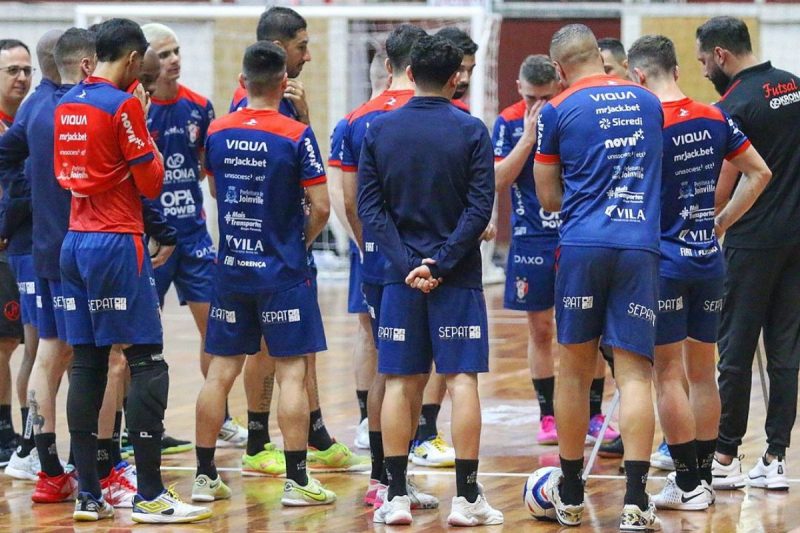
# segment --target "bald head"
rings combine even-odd
[[[54,52],[57,41],[63,35],[64,31],[57,29],[53,29],[46,32],[39,40],[36,47],[36,51],[39,67],[42,72],[43,78],[47,79],[56,83],[60,83],[60,77],[57,66],[55,61]]]
[[[595,36],[589,28],[582,24],[571,24],[561,28],[553,35],[550,45],[550,56],[558,65],[565,75],[564,80],[570,84],[575,73],[595,70],[599,68],[599,73],[603,73],[603,63]]]
[[[160,74],[160,62],[157,51],[152,47],[149,46],[143,58],[142,66],[139,77],[139,80],[145,90],[152,95],[156,89],[156,82]]]

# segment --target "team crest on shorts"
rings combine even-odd
[[[529,284],[526,278],[516,277],[515,285],[516,291],[516,296],[518,300],[523,300],[527,296],[529,289]]]

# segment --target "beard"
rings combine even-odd
[[[731,77],[724,73],[720,68],[715,65],[713,69],[709,73],[709,78],[718,94],[723,95],[727,90],[729,86],[731,81]]]

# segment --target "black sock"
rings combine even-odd
[[[145,438],[135,431],[129,434],[129,439],[133,445],[136,460],[138,493],[146,500],[152,500],[161,494],[164,490],[160,469],[161,465],[161,443],[163,432],[149,432]]]
[[[712,465],[715,452],[717,439],[713,439],[708,441],[696,440],[695,442],[697,453],[698,471],[698,475],[701,481],[703,480],[710,484],[712,483]]]
[[[476,501],[479,494],[478,489],[477,476],[479,460],[456,459],[455,461],[457,492],[457,496],[465,498],[468,502],[473,503]]]
[[[551,377],[538,379],[533,379],[533,384],[537,397],[540,409],[540,419],[546,416],[554,416],[554,396],[555,376]]]
[[[253,456],[263,451],[266,444],[270,442],[269,433],[269,412],[254,412],[247,410],[248,424],[247,455]]]
[[[386,457],[385,456],[384,461],[388,484],[388,490],[386,500],[390,500],[396,496],[403,496],[407,495],[406,474],[408,459],[407,455]]]
[[[228,402],[227,398],[226,397],[225,406],[225,420],[227,420],[231,419]]]
[[[212,480],[216,479],[218,475],[214,458],[216,448],[212,447],[208,448],[196,446],[197,468],[196,475],[206,475]]]
[[[2,404],[4,405],[0,405],[0,443],[10,446],[15,438],[15,434],[12,416],[11,413],[11,405]]]
[[[48,476],[53,477],[61,475],[64,471],[59,460],[56,444],[56,437],[55,433],[41,433],[34,436],[39,459],[41,464],[41,470]]]
[[[369,431],[369,437],[371,461],[371,473],[370,478],[376,480],[381,480],[385,474],[383,465],[384,459],[384,454],[382,440],[382,433],[380,432]]]
[[[306,465],[307,449],[296,451],[284,451],[286,466],[286,478],[294,481],[301,486],[306,486],[308,483],[308,479]]]
[[[678,444],[667,444],[675,467],[676,477],[676,483],[681,490],[688,492],[699,486],[698,467],[698,456],[695,441],[693,440],[684,443]]]
[[[647,478],[650,465],[650,461],[624,461],[626,480],[626,491],[624,501],[625,505],[633,504],[638,506],[643,511],[647,510],[649,504],[646,489]]]
[[[437,419],[441,406],[437,404],[424,404],[422,407],[416,437],[416,442],[423,442],[434,438],[438,435],[437,424]]]
[[[111,457],[112,439],[98,439],[97,442],[97,456],[96,454],[98,476],[102,479],[107,477],[111,472],[113,466]]]
[[[29,407],[21,407],[22,427],[22,438],[20,441],[17,451],[17,455],[21,458],[27,457],[34,448],[35,450],[35,444],[32,420],[30,427],[28,426]]]
[[[590,405],[590,418],[600,414],[602,414],[602,403],[604,390],[605,378],[597,378],[592,380],[589,399]]]
[[[333,444],[333,440],[329,434],[322,418],[321,409],[318,409],[310,413],[308,445],[322,451],[329,449]]]
[[[91,433],[79,431],[77,432],[71,432],[71,447],[73,451],[76,469],[79,481],[79,487],[82,492],[89,492],[97,501],[101,498],[102,492],[97,470],[97,437]]]
[[[582,503],[584,499],[584,487],[582,477],[582,472],[584,464],[584,459],[567,460],[560,456],[561,467],[564,478],[559,490],[562,501],[568,505],[577,505]]]
[[[360,413],[360,422],[367,418],[367,412],[368,390],[356,390],[358,402]]]
[[[122,416],[122,411],[116,411],[114,429],[112,434],[111,459],[112,465],[115,466],[122,462],[121,451],[121,438]]]

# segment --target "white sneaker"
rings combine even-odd
[[[673,471],[675,470],[674,462],[670,454],[669,449],[665,441],[662,442],[651,456],[650,459],[651,466],[662,470]]]
[[[630,504],[624,506],[620,522],[620,531],[661,531],[661,523],[655,512],[656,510],[654,503],[650,501],[647,510],[643,511],[635,504]]]
[[[748,479],[750,487],[772,490],[788,490],[789,487],[786,475],[785,457],[779,457],[775,459],[770,463],[767,463],[766,454],[758,459],[754,467],[750,471],[748,475]]]
[[[422,492],[415,483],[411,477],[408,477],[406,485],[407,489],[407,494],[410,499],[412,509],[434,509],[439,507],[439,499],[433,495]]]
[[[455,451],[453,447],[449,446],[439,433],[436,437],[417,443],[411,454],[411,461],[418,466],[437,467],[451,467],[455,465]]]
[[[145,500],[138,494],[134,497],[131,517],[134,522],[141,523],[189,523],[207,519],[212,516],[212,511],[207,508],[187,504],[183,502],[175,491],[171,487],[152,500]]]
[[[563,478],[562,469],[558,468],[552,471],[544,485],[543,490],[552,504],[554,508],[558,522],[564,526],[577,526],[581,524],[584,508],[584,504],[574,505],[567,505],[562,502],[559,491],[559,487]]]
[[[702,487],[708,492],[709,506],[714,504],[716,499],[716,495],[715,490],[712,485],[702,479],[701,483]]]
[[[449,525],[454,526],[463,526],[496,525],[503,524],[504,520],[503,513],[491,507],[483,495],[479,494],[475,502],[471,504],[465,497],[453,497],[451,511],[447,520]]]
[[[238,424],[236,420],[232,418],[225,419],[225,421],[219,431],[216,442],[216,448],[245,448],[247,444],[248,434],[247,429]]]
[[[710,504],[710,494],[704,487],[702,483],[697,485],[693,490],[687,492],[682,490],[676,483],[676,474],[672,471],[667,477],[666,483],[661,492],[653,497],[652,501],[658,509],[670,509],[690,511],[707,509]]]
[[[746,486],[746,478],[742,472],[741,463],[742,456],[734,457],[729,465],[724,465],[714,458],[712,464],[712,488],[718,490],[734,490],[742,488]]]
[[[137,488],[137,473],[135,465],[131,464],[124,460],[123,460],[114,467],[117,470],[122,470],[121,475],[124,478],[134,487]]]
[[[103,499],[110,505],[115,508],[133,508],[133,500],[137,493],[137,487],[128,480],[124,475],[124,469],[119,469],[113,468],[108,476],[100,480]]]
[[[388,525],[409,525],[412,523],[411,506],[411,501],[409,496],[395,496],[393,499],[384,501],[380,507],[374,511],[373,518],[373,523],[382,523]]]
[[[28,456],[23,458],[18,455],[18,447],[12,455],[5,469],[5,474],[13,478],[23,480],[38,481],[38,472],[41,471],[41,466],[37,451],[34,447],[30,452]]]
[[[370,449],[369,434],[368,419],[366,418],[361,422],[357,428],[355,437],[354,442],[354,447],[360,449]]]

